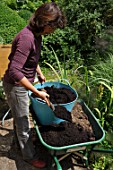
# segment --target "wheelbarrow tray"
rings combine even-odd
[[[41,143],[42,143],[43,146],[47,148],[51,155],[59,155],[64,154],[70,152],[82,150],[84,147],[88,147],[94,145],[94,146],[99,143],[104,139],[105,135],[105,133],[103,129],[99,123],[97,119],[92,112],[88,107],[84,101],[83,100],[79,100],[76,102],[79,102],[82,107],[82,108],[84,112],[88,117],[88,119],[93,129],[95,136],[95,141],[92,141],[81,143],[65,146],[60,147],[54,146],[56,147],[47,144],[42,137],[40,131],[39,127],[34,119],[34,123],[36,130],[37,133]]]

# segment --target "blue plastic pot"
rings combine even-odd
[[[42,125],[48,125],[54,123],[58,124],[63,121],[65,120],[58,118],[54,115],[54,114],[53,110],[44,102],[37,100],[39,99],[34,98],[30,95],[33,93],[30,91],[29,90],[29,95],[31,100],[31,104],[36,115],[39,121]],[[62,104],[58,104],[60,105],[64,107],[65,107],[70,113],[72,109],[75,104],[76,100],[78,99],[78,95],[76,91],[69,85],[64,84],[60,82],[46,82],[42,84],[38,83],[40,84],[35,84],[34,87],[38,89],[41,89],[42,88],[54,86],[56,88],[66,88],[73,92],[75,94],[76,98],[75,100],[69,103]],[[57,104],[54,104],[55,107]]]

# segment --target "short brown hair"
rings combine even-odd
[[[44,30],[44,26],[49,25],[51,25],[51,27],[61,28],[61,29],[65,27],[66,23],[66,19],[63,13],[59,7],[55,2],[50,2],[52,3],[46,3],[42,5],[38,8],[37,9],[30,19],[29,22],[30,25],[32,29],[36,32],[42,32]]]

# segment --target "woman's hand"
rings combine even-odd
[[[40,83],[44,83],[46,80],[46,79],[41,70],[39,65],[37,65],[37,69],[36,70],[38,77],[38,79]]]
[[[26,77],[23,77],[20,82],[21,86],[22,85],[27,89],[33,92],[36,96],[41,98],[41,99],[45,100],[48,105],[49,107],[50,105],[50,103],[48,99],[49,98],[49,94],[46,93],[46,91],[40,91],[35,88],[28,80]]]
[[[45,93],[47,92],[41,91],[38,93],[38,97],[39,97],[43,100],[45,100],[48,106],[50,106],[49,95],[50,94]]]
[[[40,75],[38,75],[38,79],[40,83],[44,83],[46,80],[45,76],[42,74]]]

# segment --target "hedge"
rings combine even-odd
[[[22,18],[27,22],[31,16],[32,14],[32,12],[28,10],[21,9],[18,13],[18,15]]]
[[[4,45],[5,44],[7,44],[11,43],[15,35],[26,25],[26,21],[19,16],[16,11],[14,11],[8,7],[4,4],[1,3],[0,6],[0,10],[1,8],[0,13],[0,37],[2,37]]]

